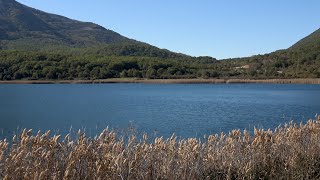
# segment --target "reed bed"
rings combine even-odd
[[[133,135],[126,139],[117,136],[115,132],[105,129],[98,137],[90,138],[79,130],[76,138],[70,138],[70,133],[64,137],[57,135],[50,136],[50,131],[33,134],[31,130],[25,130],[18,136],[14,136],[9,144],[7,140],[0,140],[0,179],[143,179],[246,179],[320,179],[320,117],[316,120],[310,120],[303,124],[288,123],[273,130],[254,129],[254,134],[250,134],[246,131],[234,130],[227,134],[211,135],[202,140],[192,138],[179,140],[174,136],[167,139],[155,138],[151,143],[146,134],[140,139]]]
[[[320,78],[295,79],[150,79],[128,78],[112,78],[110,79],[85,80],[16,80],[4,81],[0,81],[0,84],[93,84],[116,83],[136,83],[157,84],[220,84],[243,83],[256,83],[279,84],[320,84]]]
[[[232,79],[226,80],[226,83],[258,83],[275,84],[320,84],[320,79],[314,79],[308,78],[310,79],[255,79],[257,80],[251,79]]]

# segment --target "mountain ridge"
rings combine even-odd
[[[320,47],[320,28],[318,29],[317,30],[313,32],[309,35],[300,40],[289,48],[290,49],[296,49],[309,48],[313,46],[313,47],[315,46]]]
[[[97,24],[90,22],[84,22],[68,18],[63,16],[45,12],[22,4],[14,0],[0,0],[0,49],[14,50],[49,51],[63,51],[67,49],[78,48],[97,48],[101,49],[110,47],[112,50],[116,47],[124,49],[131,49],[132,53],[125,52],[124,55],[145,55],[156,54],[163,55],[162,58],[175,57],[185,57],[186,55],[169,51],[165,49],[161,49],[143,42],[137,41],[123,36],[118,33]],[[151,52],[138,53],[140,49],[149,50]]]
[[[95,41],[103,43],[121,42],[124,41],[126,42],[135,41],[128,38],[124,37],[117,33],[111,30],[105,28],[96,24],[88,22],[83,22],[58,15],[49,13],[26,6],[17,2],[13,0],[1,0],[0,2],[1,12],[3,13],[0,14],[1,24],[5,22],[8,26],[0,29],[3,31],[5,30],[7,31],[6,36],[12,37],[10,39],[24,38],[25,33],[28,35],[34,36],[33,32],[40,33],[38,32],[43,32],[49,36],[49,38],[56,38],[60,41],[59,36],[62,36],[61,40],[64,38],[69,38],[72,42],[66,42],[70,44],[75,43],[78,41],[69,34],[74,33],[84,33],[81,35],[89,35],[88,32],[93,31],[99,33],[93,37]],[[15,35],[14,32],[18,32],[22,34]],[[101,32],[102,31],[106,34],[101,36]]]

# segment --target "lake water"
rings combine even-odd
[[[267,129],[276,127],[291,120],[298,122],[314,118],[316,114],[320,112],[320,85],[285,85],[263,84],[222,84],[218,85],[208,84],[102,84],[76,85],[68,84],[62,85],[0,85],[0,125],[1,137],[5,137],[25,128],[31,128],[35,130],[51,130],[55,132],[65,134],[72,130],[85,129],[88,135],[95,135],[107,127],[124,132],[134,129],[141,133],[145,132],[152,136],[162,136],[167,137],[174,133],[180,137],[198,137],[223,131],[227,132],[233,129],[247,129],[252,130],[254,126]]]

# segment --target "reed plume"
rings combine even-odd
[[[0,178],[5,179],[320,179],[320,118],[316,120],[310,120],[304,124],[289,123],[272,130],[254,129],[253,135],[246,131],[234,130],[227,134],[223,133],[208,136],[203,140],[192,138],[178,140],[174,135],[168,139],[156,138],[151,141],[146,134],[140,139],[133,135],[126,139],[117,136],[115,132],[105,129],[101,134],[94,138],[87,137],[83,132],[79,131],[76,138],[71,138],[69,134],[64,137],[57,135],[51,136],[49,131],[43,133],[39,132],[33,135],[32,130],[25,130],[18,136],[14,136],[10,143],[6,140],[0,140]]]

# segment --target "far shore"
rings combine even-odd
[[[126,78],[113,78],[111,79],[88,80],[16,80],[4,81],[0,81],[0,84],[92,84],[115,83],[134,83],[157,84],[222,84],[243,83],[256,83],[279,84],[320,84],[320,78],[314,79],[309,78],[305,79],[148,79]]]

